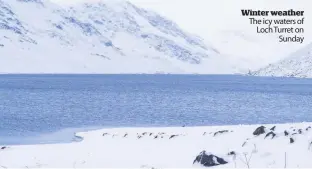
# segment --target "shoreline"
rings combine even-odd
[[[248,127],[266,125],[278,125],[299,124],[307,124],[312,123],[312,122],[305,121],[303,122],[298,122],[290,123],[286,122],[282,123],[264,123],[248,124],[244,124],[222,125],[209,125],[187,126],[154,126],[150,127],[142,126],[128,127],[130,126],[112,127],[90,127],[88,130],[88,127],[84,128],[77,128],[77,130],[70,128],[61,129],[61,130],[50,133],[46,133],[38,135],[32,138],[40,138],[40,136],[44,135],[49,137],[54,135],[58,133],[62,133],[62,131],[69,129],[73,130],[74,131],[70,132],[71,137],[62,141],[47,141],[47,140],[42,143],[38,143],[38,141],[34,141],[34,143],[29,143],[25,144],[21,143],[9,144],[0,144],[0,146],[18,146],[39,145],[48,145],[65,144],[69,144],[74,143],[81,142],[85,139],[79,134],[84,133],[85,133],[110,130],[114,131],[117,130],[136,130],[136,129],[140,130],[144,129],[148,130],[153,129],[151,130],[173,129],[186,128],[190,129],[207,128],[218,128],[229,127],[229,128],[241,126],[239,127]],[[33,137],[28,137],[30,139]]]
[[[312,160],[307,160],[312,152],[308,148],[309,144],[312,140],[311,136],[312,130],[312,122],[303,122],[299,123],[261,124],[246,125],[200,126],[174,127],[149,127],[107,128],[75,133],[75,136],[83,139],[78,142],[55,144],[29,145],[8,146],[0,152],[0,162],[1,166],[17,168],[24,167],[33,167],[37,164],[47,167],[68,167],[73,168],[73,164],[77,167],[95,167],[116,168],[114,167],[138,168],[144,166],[151,166],[155,168],[167,168],[186,167],[190,168],[194,167],[192,163],[195,158],[201,151],[205,150],[228,161],[227,167],[244,167],[246,165],[238,160],[234,162],[232,156],[226,155],[232,151],[236,153],[238,157],[242,158],[245,152],[249,152],[254,151],[256,145],[257,152],[253,156],[254,160],[252,162],[253,166],[262,168],[268,165],[281,168],[284,163],[281,159],[286,151],[290,161],[288,167],[312,167]],[[262,125],[266,127],[264,134],[257,136],[252,135],[255,129]],[[270,131],[276,134],[276,137],[266,136]],[[290,138],[294,139],[294,143],[289,143]],[[284,131],[288,131],[289,135],[284,135]],[[274,165],[271,160],[275,161]]]

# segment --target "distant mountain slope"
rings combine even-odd
[[[244,30],[235,29],[221,30],[215,34],[208,35],[207,43],[214,47],[222,56],[224,60],[232,64],[235,68],[236,72],[245,73],[250,70],[255,71],[271,63],[274,63],[284,58],[290,54],[294,51],[299,49],[304,45],[292,43],[280,43],[277,36],[273,34],[257,34],[254,29],[250,30],[247,28]]]
[[[288,57],[276,63],[272,64],[269,65],[254,72],[251,72],[251,75],[260,76],[273,76],[294,77],[298,77],[311,78],[312,76],[312,43],[310,43],[310,44],[299,50]]]
[[[70,6],[60,6],[45,0],[12,0],[8,1],[0,0],[0,73],[229,73],[233,71],[231,67],[223,61],[218,52],[212,47],[206,46],[203,40],[180,29],[177,24],[155,13],[137,7],[127,1],[113,0],[77,4]]]

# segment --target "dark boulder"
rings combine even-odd
[[[257,128],[253,133],[253,135],[258,136],[265,133],[265,127],[263,126],[261,126]]]
[[[274,126],[269,130],[274,131],[276,127],[276,126]]]
[[[308,126],[306,129],[307,132],[310,128],[311,130],[311,126]]]
[[[265,137],[265,138],[270,136],[271,135],[272,135],[272,139],[277,135],[275,133],[271,131],[272,132],[267,133]]]
[[[290,138],[290,143],[294,143],[294,139],[292,138]]]
[[[232,151],[227,154],[229,155],[235,155],[237,154],[233,151]]]
[[[193,162],[193,164],[200,164],[206,167],[211,167],[221,165],[222,165],[229,163],[222,158],[216,156],[212,154],[207,154],[206,151],[202,151],[195,159]]]
[[[179,135],[172,135],[168,138],[171,139],[175,137]]]
[[[288,136],[290,134],[285,130],[284,132],[285,136]]]
[[[1,150],[3,150],[7,148],[8,147],[5,146],[1,147]]]
[[[301,134],[302,134],[302,129],[298,129],[298,133]]]
[[[218,134],[220,134],[225,133],[230,131],[227,130],[220,130],[222,131],[218,131],[214,133],[214,137],[215,136]]]

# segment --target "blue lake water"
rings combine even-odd
[[[69,142],[73,140],[73,132],[100,128],[113,127],[180,126],[226,125],[241,124],[297,122],[312,121],[312,79],[254,77],[226,75],[117,75],[0,75],[0,144],[23,144]]]

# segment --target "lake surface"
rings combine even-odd
[[[312,121],[312,79],[278,78],[218,75],[86,75],[0,75],[0,144],[23,144],[69,142],[73,140],[73,132],[99,128],[114,127],[179,126],[225,125],[242,124],[295,122]]]

